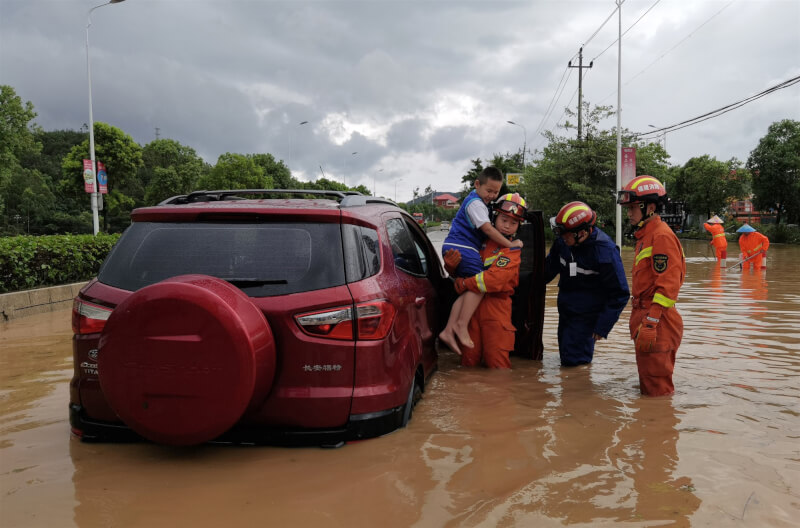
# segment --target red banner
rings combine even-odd
[[[621,149],[622,162],[621,183],[623,187],[636,177],[636,147],[626,147]]]
[[[85,192],[90,193],[95,192],[95,181],[94,172],[91,160],[83,159],[83,171],[84,185]]]

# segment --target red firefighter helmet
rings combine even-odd
[[[658,203],[666,199],[666,190],[662,183],[654,177],[647,175],[642,175],[633,179],[618,192],[617,204],[624,205],[638,203]]]
[[[524,222],[527,211],[526,201],[517,193],[509,193],[499,197],[493,204],[493,215],[495,218],[497,214],[504,214],[520,222]]]
[[[563,206],[559,211],[554,220],[553,230],[558,236],[564,232],[577,232],[588,228],[594,226],[596,222],[596,213],[585,203],[578,201],[573,201]]]

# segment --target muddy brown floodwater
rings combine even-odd
[[[761,272],[721,271],[711,259],[706,241],[683,241],[687,256],[687,277],[679,302],[686,328],[674,375],[676,395],[649,400],[639,396],[633,349],[626,332],[627,310],[607,341],[599,342],[593,366],[560,368],[556,340],[555,282],[548,287],[544,361],[513,360],[513,371],[501,372],[460,368],[453,353],[442,351],[439,366],[407,429],[339,449],[205,446],[176,449],[147,444],[84,444],[70,436],[67,418],[68,384],[71,373],[70,311],[32,316],[0,324],[0,527],[206,527],[229,526],[323,527],[737,526],[799,526],[800,518],[800,248],[774,244],[769,251],[769,269]],[[627,269],[633,254],[623,255]]]

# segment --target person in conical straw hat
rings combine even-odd
[[[724,228],[722,219],[719,216],[715,215],[702,225],[712,236],[710,243],[714,248],[717,261],[720,266],[725,266],[727,255],[727,240],[725,236]]]
[[[769,239],[747,223],[742,226],[736,231],[741,234],[738,242],[739,244],[742,259],[750,259],[742,262],[742,269],[753,267],[757,271],[766,266],[763,261],[766,256],[766,252],[769,247]]]

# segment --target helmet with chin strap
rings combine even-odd
[[[560,236],[562,233],[569,232],[577,233],[583,230],[587,230],[596,224],[596,213],[585,203],[578,201],[573,201],[563,206],[552,220],[551,225],[555,234]]]
[[[648,175],[642,175],[633,179],[618,192],[617,204],[626,205],[639,204],[639,207],[642,212],[642,219],[634,226],[635,230],[639,228],[644,224],[645,220],[654,215],[656,211],[647,212],[647,206],[652,203],[658,205],[666,200],[666,190],[664,186],[660,181],[653,177]]]
[[[492,207],[492,216],[493,222],[496,218],[497,214],[504,214],[520,222],[524,222],[527,211],[527,205],[525,200],[517,193],[508,193],[497,198]]]

